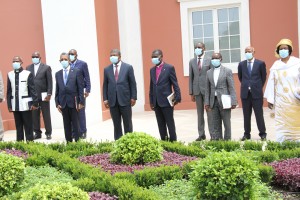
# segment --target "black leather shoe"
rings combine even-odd
[[[206,139],[206,136],[204,135],[200,136],[195,140],[197,141],[201,141]]]
[[[261,136],[261,141],[266,141],[266,135],[262,135],[264,136]]]
[[[250,140],[251,138],[251,136],[246,136],[244,135],[241,140],[241,141]]]
[[[35,139],[33,140],[40,139],[42,138],[41,134],[35,134],[33,138]]]
[[[46,139],[49,140],[53,139],[52,138],[51,135],[46,135]]]
[[[82,133],[80,138],[82,139],[86,139],[86,135],[87,135],[85,131],[84,133]]]

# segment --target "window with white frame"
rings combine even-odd
[[[203,0],[199,1],[193,0],[177,0],[180,2],[181,14],[182,36],[184,75],[188,75],[188,61],[194,57],[194,47],[196,43],[201,42],[205,43],[206,47],[206,54],[210,55],[214,52],[220,52],[223,58],[222,62],[224,66],[231,68],[233,72],[237,72],[237,65],[243,58],[244,53],[243,49],[250,44],[249,12],[249,4],[248,0],[229,0],[224,3],[224,1],[216,0]]]

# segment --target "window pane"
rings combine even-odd
[[[218,12],[218,22],[227,22],[228,20],[228,9],[227,8],[225,9],[219,9]]]
[[[219,43],[220,49],[229,49],[229,37],[228,36],[226,37],[219,37]]]
[[[207,24],[209,25],[204,25],[204,37],[213,37],[213,25],[211,24]]]
[[[197,39],[195,39],[193,40],[194,46],[195,48],[196,44],[198,44],[199,42],[203,42],[203,39],[201,38]]]
[[[219,23],[218,26],[219,31],[217,32],[219,32],[219,36],[224,36],[229,34],[228,29],[228,23],[227,22],[225,23]]]
[[[202,11],[198,11],[196,12],[192,12],[192,21],[193,25],[196,24],[202,24]]]
[[[211,58],[213,53],[215,52],[213,51],[208,51],[206,50],[205,52],[206,56],[207,56]]]
[[[239,27],[239,22],[231,22],[230,21],[229,26],[230,35],[233,35],[240,34]]]
[[[239,10],[236,6],[236,8],[230,8],[229,11],[229,21],[239,21]]]
[[[237,50],[231,50],[231,62],[240,62],[241,60],[240,53],[240,49],[235,49]]]
[[[202,39],[203,35],[202,25],[197,25],[193,27],[193,37],[196,38],[200,38],[201,37]]]
[[[230,39],[230,47],[231,49],[236,48],[240,48],[240,36],[231,36]]]
[[[228,50],[221,50],[220,52],[222,56],[222,63],[230,63],[230,54],[229,56],[230,51]]]
[[[209,23],[213,23],[212,11],[210,10],[206,10],[208,11],[203,11],[203,24]]]
[[[209,38],[204,38],[204,42],[206,51],[211,50],[213,51],[214,49],[214,41],[213,37]]]

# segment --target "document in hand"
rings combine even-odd
[[[230,109],[231,107],[231,96],[229,95],[221,95],[221,99],[223,107],[223,109]]]
[[[42,92],[41,95],[42,101],[45,101],[45,99],[47,96],[48,95],[47,92]]]
[[[174,92],[172,93],[167,97],[169,103],[173,108],[174,104],[174,101],[173,103],[175,93]]]

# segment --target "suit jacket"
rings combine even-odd
[[[221,99],[222,94],[231,96],[231,104],[233,105],[237,105],[236,92],[235,93],[234,82],[232,72],[232,70],[225,67],[221,65],[220,68],[220,73],[218,79],[217,84],[215,87],[214,76],[214,68],[210,69],[207,73],[206,81],[205,100],[205,105],[210,105],[211,109],[213,107],[215,98],[215,90],[217,93],[217,97],[219,104],[223,107]]]
[[[131,105],[131,99],[137,99],[137,90],[133,67],[130,65],[126,63],[122,62],[121,67],[118,73],[118,79],[116,82],[114,74],[113,64],[111,64],[104,69],[103,93],[103,99],[104,101],[108,100],[110,107],[114,107],[116,103],[116,99],[118,100],[118,104],[121,106],[126,106]]]
[[[77,68],[81,70],[82,75],[84,83],[84,87],[87,93],[90,93],[91,89],[91,85],[89,73],[88,67],[87,63],[81,60],[79,60],[77,59],[75,63],[74,69],[75,68]]]
[[[159,107],[170,107],[167,97],[174,91],[175,95],[174,97],[177,102],[181,102],[181,94],[180,89],[178,84],[175,70],[174,66],[171,65],[166,63],[163,63],[162,69],[157,81],[156,80],[156,66],[152,67],[150,70],[150,91],[149,95],[150,103],[156,107],[157,102]],[[172,92],[172,88],[173,86],[173,90]]]
[[[197,57],[190,60],[189,65],[189,94],[192,95],[199,95],[201,91],[202,96],[203,95],[205,95],[206,74],[209,69],[210,69],[211,63],[211,58],[207,55],[205,55],[203,59],[202,66],[200,67],[202,67],[200,71],[199,70],[197,62]]]
[[[247,66],[247,60],[245,60],[239,63],[238,68],[238,76],[241,83],[241,91],[240,93],[241,99],[246,99],[248,96],[249,86],[251,89],[251,94],[253,99],[263,98],[263,87],[265,83],[267,74],[266,71],[266,66],[265,62],[257,59],[255,59],[253,65],[250,77],[249,74]]]
[[[27,66],[27,70],[30,71],[33,76],[34,82],[35,87],[37,95],[39,100],[42,100],[41,92],[47,92],[48,95],[52,95],[53,86],[52,79],[52,72],[51,67],[45,64],[41,63],[40,64],[40,65],[36,74],[35,75],[34,68],[34,64]]]
[[[63,109],[67,106],[70,108],[76,108],[76,103],[79,104],[83,104],[84,99],[83,92],[83,87],[84,83],[83,81],[82,74],[79,69],[74,68],[69,70],[68,78],[65,86],[64,82],[64,78],[63,69],[57,72],[56,72],[55,76],[56,80],[56,87],[55,98],[56,108],[59,104]]]

